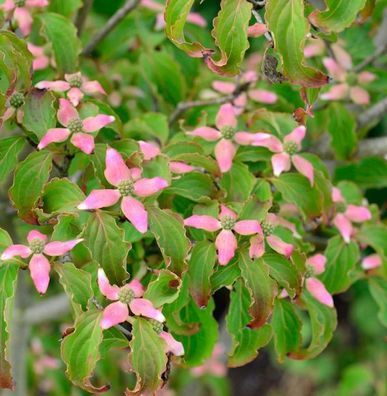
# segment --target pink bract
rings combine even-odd
[[[37,290],[40,294],[45,294],[49,284],[49,275],[51,267],[50,263],[45,256],[49,256],[52,257],[61,256],[72,250],[77,244],[84,240],[82,239],[77,239],[61,242],[63,241],[52,241],[46,244],[47,236],[36,230],[33,230],[28,233],[27,239],[29,246],[18,244],[13,244],[5,249],[0,258],[2,260],[9,260],[17,256],[24,258],[31,256],[29,264],[29,268],[32,280]]]

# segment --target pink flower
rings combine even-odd
[[[31,31],[32,24],[33,20],[31,13],[31,9],[35,7],[43,8],[48,5],[48,0],[6,0],[3,4],[0,5],[0,9],[10,14],[13,13],[13,16],[17,22],[21,32],[25,36],[29,35]]]
[[[325,270],[326,260],[327,260],[325,256],[321,254],[315,254],[307,259],[306,263],[307,271],[306,275],[305,284],[306,288],[315,299],[324,304],[330,307],[334,307],[333,299],[329,292],[326,289],[323,283],[318,279],[313,276],[323,273]]]
[[[304,50],[304,56],[307,58],[311,58],[315,56],[322,55],[324,52],[326,47],[322,39],[316,38],[312,38],[305,47]]]
[[[347,205],[339,189],[333,186],[332,191],[332,199],[334,203],[339,204],[336,205],[338,209],[343,210],[336,214],[333,220],[333,224],[336,226],[343,238],[346,243],[350,242],[351,237],[355,231],[352,224],[353,222],[357,223],[361,223],[370,220],[372,217],[371,213],[368,208],[364,206],[360,206],[349,204]]]
[[[164,29],[165,25],[164,14],[164,5],[156,1],[152,0],[141,0],[140,5],[143,7],[157,12],[157,16],[155,29],[160,30]],[[194,12],[190,12],[187,18],[187,22],[194,24],[201,27],[207,27],[207,21],[199,14]]]
[[[184,220],[184,224],[187,226],[205,230],[211,232],[213,232],[221,230],[217,236],[215,242],[218,254],[218,260],[221,265],[226,265],[234,257],[237,246],[237,241],[233,231],[241,235],[252,235],[258,233],[262,233],[261,227],[258,221],[254,220],[243,220],[237,221],[237,215],[231,210],[224,205],[221,205],[221,210],[218,219],[207,215],[194,215]]]
[[[139,146],[141,151],[143,155],[144,160],[150,160],[156,157],[160,154],[161,154],[161,151],[159,147],[156,143],[143,141],[141,140],[142,141],[138,141]]]
[[[59,121],[65,128],[50,128],[43,137],[38,145],[38,149],[42,149],[52,143],[57,143],[66,141],[71,134],[71,143],[85,153],[89,154],[93,152],[95,145],[93,136],[87,133],[95,132],[109,124],[114,122],[115,118],[113,116],[101,114],[81,120],[77,111],[68,100],[61,98],[59,109],[57,113],[57,117]]]
[[[32,255],[29,264],[29,268],[32,280],[37,290],[40,294],[44,294],[48,287],[49,281],[50,263],[46,257],[42,254],[53,257],[62,255],[68,252],[84,239],[76,239],[63,242],[61,241],[53,241],[46,244],[47,236],[35,230],[33,230],[28,233],[27,239],[29,243],[29,246],[18,244],[12,245],[5,249],[1,256],[1,260],[9,260],[16,256],[26,258]]]
[[[197,377],[207,374],[211,374],[216,376],[223,377],[226,375],[227,371],[226,358],[222,359],[225,357],[225,352],[223,346],[220,344],[216,344],[210,358],[202,365],[191,369],[192,374]]]
[[[268,31],[267,28],[266,24],[260,23],[256,23],[248,27],[248,36],[254,38],[259,37],[263,35]]]
[[[183,344],[178,341],[168,332],[164,330],[164,326],[161,322],[151,318],[150,323],[151,323],[153,328],[158,335],[164,340],[165,344],[165,352],[174,354],[176,356],[180,356],[184,355],[184,349]]]
[[[376,79],[375,75],[369,72],[365,71],[358,74],[352,73],[350,71],[352,67],[352,60],[349,54],[341,47],[337,45],[333,45],[332,48],[334,52],[336,60],[332,58],[324,58],[323,62],[328,71],[337,83],[331,87],[329,91],[321,95],[321,98],[327,100],[338,100],[350,98],[355,103],[361,105],[369,104],[370,100],[369,93],[363,88],[360,86]]]
[[[377,254],[373,254],[363,258],[361,265],[364,270],[369,270],[380,267],[382,265],[382,261],[381,257]]]
[[[14,91],[10,97],[7,101],[6,105],[6,109],[1,118],[1,121],[4,122],[16,115],[16,119],[19,124],[23,122],[24,112],[22,108],[25,102],[24,95],[24,94],[20,92]]]
[[[244,110],[247,104],[247,97],[259,103],[272,104],[276,102],[278,98],[276,94],[272,92],[262,89],[248,89],[247,92],[243,92],[234,99],[232,103],[236,115],[240,115]],[[237,84],[231,82],[219,80],[215,80],[212,84],[212,88],[218,92],[227,95],[234,93],[237,88]],[[242,74],[240,84],[244,84],[248,83],[253,84],[259,79],[255,71],[248,71]]]
[[[183,162],[179,161],[170,161],[169,164],[169,168],[172,173],[179,174],[183,174],[191,172],[196,169],[194,167]]]
[[[31,43],[27,43],[28,48],[29,52],[33,55],[33,70],[35,71],[44,69],[48,67],[50,63],[54,65],[54,61],[49,58],[45,53],[45,51],[44,47],[37,46]]]
[[[143,286],[141,284],[138,280],[133,280],[129,283],[121,287],[114,285],[110,285],[109,281],[104,271],[100,268],[98,271],[98,283],[100,291],[106,298],[114,302],[109,305],[104,309],[102,318],[100,325],[102,329],[107,329],[121,323],[126,321],[129,315],[129,307],[132,314],[139,317],[141,315],[155,320],[159,322],[164,322],[165,318],[161,311],[157,310],[149,300],[141,298],[144,292]]]
[[[77,208],[83,210],[98,209],[111,206],[115,204],[122,198],[121,203],[121,209],[125,216],[139,232],[144,233],[148,230],[148,215],[143,204],[134,196],[143,197],[147,197],[156,193],[162,190],[168,186],[168,182],[160,177],[148,178],[141,178],[141,170],[138,168],[128,168],[120,154],[114,149],[108,148],[106,152],[106,166],[104,174],[108,182],[117,189],[109,189],[93,190],[83,202]]]
[[[284,171],[289,171],[292,163],[299,173],[307,177],[312,187],[314,183],[314,170],[312,164],[302,157],[296,154],[301,148],[301,144],[306,134],[306,130],[304,126],[300,126],[296,128],[289,134],[284,137],[283,144],[279,139],[272,135],[265,133],[258,133],[254,135],[255,140],[253,141],[252,145],[265,147],[275,153],[271,159],[274,175],[279,176]]]
[[[294,233],[298,235],[295,229],[291,225],[291,223],[287,221],[272,213],[268,213],[265,220],[261,224],[261,231],[259,232],[250,239],[250,245],[249,254],[251,258],[256,257],[262,257],[265,252],[265,240],[272,249],[278,253],[287,257],[290,257],[294,249],[294,247],[290,244],[285,242],[280,238],[272,234],[277,226],[284,226],[289,229]]]
[[[73,106],[77,107],[80,102],[83,98],[84,94],[91,95],[101,94],[106,95],[106,92],[98,81],[87,81],[79,72],[72,74],[65,74],[65,81],[61,80],[53,81],[41,81],[36,84],[36,88],[41,89],[48,89],[52,90],[56,92],[67,92],[67,96]]]
[[[236,148],[235,143],[241,145],[248,145],[252,143],[256,134],[254,134],[247,132],[236,132],[237,121],[234,109],[231,104],[223,104],[220,108],[217,114],[216,121],[216,125],[217,129],[209,127],[200,127],[188,133],[190,136],[197,136],[209,141],[217,141],[215,148],[215,156],[219,167],[222,173],[228,172],[231,168],[233,159],[236,153]]]

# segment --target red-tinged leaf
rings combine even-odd
[[[168,270],[162,269],[158,274],[157,278],[153,280],[149,283],[145,293],[143,297],[148,299],[152,302],[155,307],[160,307],[165,304],[169,304],[176,300],[178,296],[181,285],[181,279],[175,274]]]
[[[268,0],[266,7],[265,19],[274,41],[274,48],[281,58],[282,62],[283,72],[293,83],[308,87],[319,87],[328,83],[328,77],[320,71],[304,64],[304,50],[306,37],[309,32],[309,24],[304,14],[304,0]]]
[[[216,252],[214,243],[206,240],[196,243],[191,252],[191,257],[189,263],[189,268],[188,272],[190,280],[190,290],[193,297],[199,307],[206,306],[211,294],[211,283],[210,279],[213,273],[216,260]]]
[[[164,17],[165,17],[166,26],[165,31],[168,38],[179,48],[184,51],[189,55],[193,57],[202,57],[204,53],[208,53],[209,49],[206,48],[198,42],[188,42],[184,33],[184,29],[187,18],[193,4],[195,0],[168,0],[166,5]]]
[[[22,219],[31,224],[37,224],[37,220],[33,210],[36,206],[41,195],[44,185],[47,181],[52,167],[52,154],[44,149],[43,151],[33,152],[22,162],[17,166],[12,186],[9,192],[10,197],[13,202],[13,204],[18,211],[18,214]]]
[[[1,266],[0,267],[0,311],[1,315],[0,324],[0,388],[13,389],[14,386],[11,371],[11,366],[9,360],[9,341],[10,335],[9,328],[12,317],[13,304],[15,295],[17,278],[18,274],[19,266],[10,262]]]
[[[251,15],[252,4],[244,0],[222,0],[220,6],[220,10],[214,21],[214,28],[211,35],[215,38],[215,43],[219,50],[219,55],[205,58],[208,67],[218,74],[225,75],[235,75],[239,73],[241,64],[244,58],[244,55],[249,46],[247,35],[247,31]]]
[[[269,342],[272,335],[271,327],[268,323],[258,329],[254,329],[247,327],[252,319],[248,312],[251,302],[251,297],[241,278],[236,282],[230,296],[230,304],[228,313],[226,319],[228,332],[232,335],[232,345],[229,354],[228,365],[231,367],[238,367],[246,364],[253,360],[258,354],[258,350],[264,346]]]
[[[322,10],[316,10],[309,15],[309,21],[315,26],[327,32],[340,32],[351,25],[355,20],[357,15],[365,6],[367,0],[325,0],[326,5],[326,9]]]
[[[173,272],[179,275],[184,271],[187,265],[186,259],[190,248],[190,242],[187,237],[183,222],[179,216],[168,210],[162,210],[154,206],[148,206],[147,210],[149,218],[149,226],[150,230],[154,235],[162,253],[165,261],[169,269]]]
[[[130,359],[133,369],[137,376],[137,382],[133,389],[127,391],[126,395],[143,394],[153,394],[161,386],[162,382],[161,376],[166,369],[167,363],[167,357],[164,350],[165,344],[162,338],[154,330],[150,322],[142,318],[135,318],[132,330],[132,339],[130,343],[131,352]]]
[[[332,337],[337,325],[337,317],[336,310],[320,303],[305,290],[301,298],[302,302],[304,303],[310,317],[311,329],[311,339],[308,346],[296,352],[289,353],[288,357],[299,360],[312,359],[321,353],[326,347],[332,338]]]
[[[251,260],[248,253],[248,249],[244,249],[240,251],[238,258],[238,263],[241,271],[241,275],[250,294],[251,298],[251,304],[249,310],[252,319],[249,325],[252,328],[260,328],[266,323],[273,309],[274,303],[274,299],[277,293],[277,287],[275,282],[270,278],[268,268],[262,259]]]
[[[100,357],[100,353],[99,349],[103,339],[103,331],[99,324],[102,317],[102,312],[95,310],[89,310],[78,317],[75,323],[75,330],[65,337],[62,342],[61,350],[63,359],[67,367],[66,373],[69,379],[76,385],[92,393],[102,393],[109,390],[109,385],[104,385],[100,387],[96,387],[90,383],[91,376]]]

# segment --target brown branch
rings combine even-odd
[[[116,26],[139,4],[139,0],[127,0],[125,4],[110,18],[106,24],[91,40],[86,46],[83,51],[82,54],[86,56],[90,55],[97,46]]]
[[[77,33],[79,37],[80,36],[82,32],[88,15],[91,9],[93,2],[93,0],[83,0],[83,4],[81,8],[79,10],[75,19],[74,23],[77,29]]]
[[[179,103],[174,111],[169,118],[169,126],[173,125],[176,120],[186,111],[192,108],[205,106],[218,105],[229,103],[236,99],[239,95],[247,90],[251,83],[244,83],[239,86],[237,86],[235,90],[230,94],[225,96],[213,98],[205,100],[190,101],[184,102]]]
[[[384,115],[386,114],[387,110],[387,98],[384,98],[359,115],[358,120],[357,118],[358,123],[358,127],[360,128],[364,127],[373,122],[376,121]]]
[[[387,51],[387,43],[383,43],[385,44],[383,45],[376,50],[375,53],[366,58],[360,63],[357,65],[353,67],[353,71],[356,72],[358,72],[362,70],[366,67],[371,64],[382,55]]]

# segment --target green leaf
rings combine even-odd
[[[157,278],[149,283],[145,293],[143,297],[148,299],[152,302],[155,307],[160,307],[165,304],[169,304],[176,300],[181,286],[181,281],[179,277],[173,273],[168,270],[163,269],[159,271]]]
[[[324,272],[320,277],[327,289],[331,293],[337,293],[342,292],[348,289],[356,279],[356,275],[354,271],[359,260],[359,247],[355,242],[345,243],[341,236],[335,236],[329,240],[328,245],[324,253],[327,259],[326,267]]]
[[[214,27],[212,31],[212,35],[219,50],[219,55],[215,58],[208,58],[207,63],[211,70],[219,74],[232,76],[239,73],[241,64],[244,58],[245,53],[249,47],[249,43],[247,35],[247,31],[251,17],[252,4],[244,0],[222,0],[220,4],[220,10],[213,23]]]
[[[191,172],[173,180],[171,185],[166,191],[166,193],[179,195],[189,199],[193,201],[204,201],[213,194],[214,190],[213,182],[210,176],[208,175],[197,172]]]
[[[111,283],[115,284],[120,286],[128,278],[128,274],[126,270],[126,258],[131,245],[124,241],[124,233],[122,229],[118,227],[114,218],[110,215],[104,212],[98,211],[91,213],[84,232],[85,243],[89,249],[93,257],[104,270]]]
[[[225,266],[218,266],[215,272],[211,277],[211,287],[213,292],[217,291],[223,287],[227,287],[232,285],[240,275],[240,271],[236,258],[229,263]]]
[[[267,321],[272,311],[277,290],[276,284],[269,276],[268,268],[262,259],[255,260],[251,260],[248,253],[248,249],[245,248],[240,251],[238,257],[238,263],[241,271],[241,275],[250,294],[251,298],[251,304],[249,310],[252,319],[248,326],[252,328],[258,328],[263,326]]]
[[[345,106],[337,102],[331,104],[329,108],[329,112],[328,131],[332,139],[331,144],[337,159],[348,159],[353,153],[357,145],[356,126],[356,122],[354,116],[347,110]]]
[[[65,178],[60,179],[54,178],[47,183],[44,189],[43,196],[43,208],[46,213],[65,212],[70,212],[77,211],[76,206],[85,199],[85,196],[81,189],[76,184]]]
[[[56,127],[57,122],[55,105],[56,101],[56,98],[52,91],[45,90],[41,90],[33,88],[28,94],[25,99],[25,104],[23,108],[24,112],[24,116],[22,122],[23,126],[29,131],[35,134],[39,140],[45,135],[48,129]]]
[[[68,18],[72,16],[81,6],[82,4],[82,0],[68,0],[64,1],[62,0],[50,0],[50,3],[48,9],[49,11],[64,15],[64,16]]]
[[[164,351],[165,343],[154,330],[150,322],[142,318],[136,318],[134,321],[132,331],[132,339],[130,343],[131,352],[130,355],[130,359],[133,369],[137,375],[137,383],[134,391],[141,393],[148,393],[153,394],[158,388],[162,381],[161,377],[164,371],[166,371],[167,359],[166,355]]]
[[[69,297],[76,315],[78,315],[87,309],[89,299],[93,297],[93,292],[91,284],[91,274],[83,270],[78,268],[72,263],[67,263],[63,264],[57,263],[54,267],[59,276],[60,281],[66,293]]]
[[[211,277],[214,271],[214,267],[216,262],[216,252],[214,243],[206,240],[203,240],[195,244],[191,252],[191,257],[189,263],[189,268],[188,272],[190,280],[190,291],[192,296],[198,305],[199,307],[206,306],[211,295]]]
[[[293,83],[308,87],[319,87],[328,83],[328,76],[317,70],[304,64],[304,50],[306,37],[309,32],[309,24],[304,15],[304,0],[269,0],[266,5],[265,19],[274,41],[274,48],[280,56],[282,60],[283,72]]]
[[[195,0],[167,0],[164,16],[166,24],[165,31],[167,36],[172,43],[192,57],[203,57],[203,51],[208,51],[200,43],[187,41],[184,34],[184,27],[189,13]]]
[[[225,173],[220,181],[220,185],[226,190],[228,202],[232,201],[241,202],[246,201],[250,196],[256,180],[253,174],[249,170],[248,166],[244,164],[234,162],[233,166],[229,172]]]
[[[79,67],[78,58],[81,48],[79,38],[78,40],[76,29],[70,20],[59,14],[46,12],[38,16],[42,23],[42,30],[47,39],[51,43],[53,50],[57,69],[62,75],[65,73],[73,73],[78,71]]]
[[[18,158],[25,145],[25,141],[23,137],[17,136],[6,138],[0,140],[0,183],[5,182],[9,174],[16,166],[18,162]]]
[[[26,41],[18,38],[14,33],[3,30],[0,33],[0,69],[2,77],[0,87],[0,92],[8,95],[15,90],[27,90],[31,85],[32,55],[27,48]]]
[[[176,335],[175,338],[183,343],[185,352],[185,362],[190,366],[196,366],[201,364],[210,357],[218,337],[218,322],[213,318],[214,303],[212,299],[209,302],[205,308],[199,308],[190,296],[187,296],[188,302],[180,312],[180,317],[183,323],[191,325],[192,333],[191,335]]]
[[[97,363],[100,358],[99,348],[103,338],[103,331],[100,326],[100,322],[102,317],[102,312],[95,310],[89,310],[78,317],[75,323],[75,327],[74,331],[63,339],[61,348],[62,358],[67,367],[66,373],[69,379],[77,386],[90,392],[99,393],[110,388],[106,385],[96,388],[89,382]]]
[[[274,308],[271,323],[273,330],[274,345],[278,361],[283,362],[288,353],[297,351],[301,343],[302,339],[301,333],[302,323],[296,310],[290,302],[284,299],[277,299]]]
[[[370,292],[377,305],[379,306],[379,310],[378,317],[381,323],[387,328],[387,280],[380,277],[373,277],[369,279],[369,286]]]
[[[366,245],[370,245],[374,249],[375,249],[378,254],[387,258],[387,243],[386,245],[387,237],[387,226],[383,224],[364,224],[359,232],[357,236],[360,242]]]
[[[296,266],[292,262],[288,260],[284,257],[278,254],[274,253],[266,253],[263,257],[263,261],[268,267],[270,276],[275,279],[277,283],[285,289],[292,298],[300,292],[302,283],[302,276],[297,270]]]
[[[360,160],[360,161],[352,163],[348,165],[336,167],[335,170],[334,178],[336,182],[344,180],[349,180],[354,182],[363,188],[383,188],[387,187],[387,162],[385,159],[377,157],[368,157]]]
[[[235,284],[230,296],[230,304],[228,313],[226,319],[228,332],[232,335],[232,346],[229,354],[228,365],[231,367],[236,367],[244,365],[253,360],[258,355],[258,350],[269,342],[272,335],[271,326],[267,324],[258,329],[252,329],[247,326],[251,320],[248,310],[251,303],[251,299],[249,291],[244,285],[240,278]]]
[[[276,188],[282,195],[285,201],[296,204],[305,217],[316,217],[320,215],[322,210],[323,198],[316,189],[311,187],[307,178],[299,174],[293,173],[283,173],[280,177],[272,179],[272,182]]]
[[[143,73],[148,82],[155,87],[159,95],[163,97],[165,101],[173,105],[176,105],[185,98],[187,88],[183,73],[179,64],[175,61],[173,57],[166,52],[158,52],[156,53],[143,53],[140,58],[140,66]]]
[[[166,143],[168,139],[169,133],[168,121],[166,115],[160,113],[150,112],[141,115],[140,117],[132,119],[125,125],[125,136],[131,137],[136,139],[149,140],[155,139],[159,140],[162,144]]]
[[[18,265],[12,264],[4,264],[0,266],[0,310],[1,314],[0,325],[0,388],[14,389],[11,371],[9,348],[10,328],[12,318],[13,306],[16,288],[16,283],[19,269]]]
[[[300,349],[299,351],[289,354],[289,358],[302,359],[311,359],[315,357],[323,351],[331,340],[337,325],[337,319],[336,310],[320,303],[315,299],[306,291],[304,291],[301,298],[307,309],[310,317],[311,327],[311,339],[307,348]]]
[[[15,207],[18,211],[18,215],[27,222],[33,224],[37,223],[35,214],[33,213],[32,209],[36,207],[38,200],[41,195],[44,185],[48,179],[52,165],[52,154],[45,150],[31,153],[26,159],[17,166],[12,187],[9,192],[10,197]]]
[[[154,235],[158,245],[163,255],[167,267],[173,272],[179,275],[184,271],[187,265],[186,261],[189,249],[190,249],[190,241],[188,240],[182,219],[174,213],[168,210],[162,210],[154,206],[148,206],[147,210],[149,218],[149,224],[150,230]]]
[[[121,331],[114,327],[112,327],[103,331],[103,340],[101,344],[99,349],[102,360],[111,349],[124,349],[129,348],[129,341],[125,335]]]
[[[326,9],[322,10],[316,10],[309,15],[309,19],[313,25],[327,32],[340,32],[351,25],[355,20],[357,15],[365,6],[367,0],[353,0],[349,1],[345,0],[325,0],[326,5]]]

